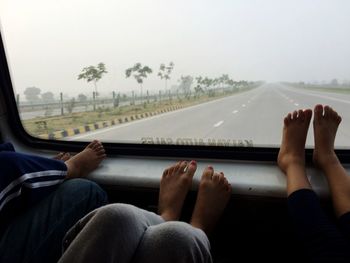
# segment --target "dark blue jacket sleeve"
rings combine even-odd
[[[7,142],[5,143],[0,144],[0,152],[3,151],[10,151],[14,152],[15,150],[13,145],[12,144],[12,143]]]
[[[64,162],[58,160],[37,156],[15,152],[11,148],[10,144],[3,145],[2,143],[0,153],[0,222],[5,218],[13,218],[16,213],[33,205],[44,198],[54,190],[56,186],[62,182],[65,178],[67,173],[67,167]]]

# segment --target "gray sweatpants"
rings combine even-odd
[[[210,244],[206,235],[203,231],[184,222],[176,221],[170,221],[166,222],[157,214],[126,204],[112,204],[96,209],[83,218],[67,232],[63,242],[63,254],[59,262],[62,263],[72,262],[76,263],[83,262],[116,262],[127,263],[131,262],[135,263],[142,262],[179,262],[183,263],[190,262],[212,262],[210,251]]]

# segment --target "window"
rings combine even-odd
[[[94,0],[60,1],[38,0],[29,1],[0,0],[1,32],[5,48],[20,117],[24,128],[32,136],[46,140],[90,141],[95,138],[107,143],[177,147],[196,146],[209,149],[213,146],[233,148],[237,146],[251,149],[280,147],[282,120],[287,113],[300,108],[311,108],[318,103],[331,105],[342,115],[344,123],[340,126],[336,141],[336,148],[348,148],[350,144],[350,115],[346,115],[350,104],[350,73],[349,1],[339,0],[305,1],[301,0],[235,1],[150,1],[100,1]],[[313,147],[312,128],[306,146]]]

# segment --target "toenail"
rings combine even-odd
[[[190,164],[195,165],[196,165],[196,161],[194,160],[193,159],[190,163]]]
[[[213,168],[210,164],[208,167],[208,169],[214,170],[213,169]]]
[[[188,165],[186,165],[183,170],[184,174],[187,170],[188,168]]]

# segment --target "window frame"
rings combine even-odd
[[[214,146],[167,145],[151,144],[113,143],[103,142],[107,154],[129,156],[138,156],[160,158],[168,157],[185,158],[200,158],[211,159],[255,161],[270,162],[275,162],[277,159],[279,148],[275,147],[236,147]],[[25,131],[20,118],[16,102],[4,46],[1,33],[0,31],[0,81],[2,88],[1,90],[4,97],[3,102],[7,111],[7,121],[13,135],[23,144],[36,149],[58,150],[75,151],[79,151],[86,142],[82,141],[67,141],[61,140],[43,139],[32,136]],[[346,163],[350,163],[350,149],[335,149],[336,152],[341,162]],[[312,162],[312,149],[306,149],[306,162]]]

